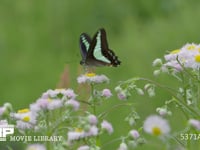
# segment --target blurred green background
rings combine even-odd
[[[86,32],[93,36],[96,31],[101,27],[106,28],[110,48],[114,50],[122,62],[121,66],[117,68],[105,67],[96,69],[97,73],[108,75],[111,81],[110,88],[114,89],[118,82],[136,76],[140,76],[152,78],[152,62],[155,58],[163,56],[167,50],[171,50],[179,48],[188,42],[199,43],[200,11],[200,1],[196,0],[186,1],[188,0],[127,0],[123,1],[117,0],[83,0],[79,1],[73,0],[1,0],[0,3],[0,98],[0,106],[5,102],[11,102],[16,110],[22,108],[27,107],[37,99],[42,93],[48,89],[57,87],[61,80],[64,70],[68,66],[70,82],[68,86],[76,91],[78,86],[76,79],[82,69],[79,64],[81,57],[79,51],[79,37],[82,32]],[[131,98],[136,104],[136,108],[142,117],[146,117],[150,113],[155,112],[155,108],[163,104],[164,101],[170,98],[164,91],[159,91],[158,95],[150,101],[148,97],[139,97],[135,95]],[[110,114],[109,118],[116,121],[121,114],[123,118],[126,114],[126,108],[118,110],[119,115],[116,118],[116,113]],[[114,137],[125,132],[126,126],[122,124],[113,126],[117,128]],[[163,76],[155,80],[174,85],[174,79]],[[102,109],[113,105],[113,102],[109,102],[108,106],[104,106]],[[116,105],[118,102],[114,96],[113,100]],[[174,114],[174,119],[179,115]],[[172,123],[175,127],[177,123]]]

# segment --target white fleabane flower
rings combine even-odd
[[[80,104],[77,100],[71,99],[65,102],[66,107],[67,106],[72,107],[74,111],[77,111],[79,109],[80,105]]]
[[[106,131],[110,134],[114,133],[113,132],[113,129],[112,124],[105,120],[103,120],[103,122],[101,124],[101,128]]]
[[[96,125],[98,122],[98,120],[96,116],[92,114],[91,113],[88,117],[88,120],[91,125]]]
[[[67,89],[65,90],[61,93],[69,99],[75,99],[77,95],[75,93],[72,89]]]
[[[68,141],[78,140],[84,136],[84,130],[79,128],[77,128],[73,131],[69,131],[67,135],[68,135]]]
[[[166,120],[161,117],[156,115],[151,115],[153,116],[149,116],[144,122],[144,126],[143,124],[144,131],[150,134],[158,136],[164,135],[169,133],[170,131],[170,127],[167,121],[168,120]]]
[[[22,120],[20,121],[28,122],[32,124],[36,124],[37,113],[32,112],[28,109],[21,109],[20,111],[19,109],[17,113],[13,113],[9,114],[12,115],[10,116],[17,120]]]
[[[6,120],[0,120],[0,125],[8,125],[8,121]]]
[[[62,101],[58,99],[53,99],[55,100],[49,101],[48,106],[48,108],[47,106],[48,110],[52,110],[57,109],[62,107],[63,105]]]
[[[200,121],[195,119],[191,119],[188,121],[190,125],[200,131]]]
[[[84,146],[80,146],[77,150],[90,150],[90,147],[87,145],[82,145]]]
[[[26,150],[46,150],[45,146],[41,144],[31,144],[27,146]]]
[[[43,93],[41,97],[42,99],[46,99],[51,98],[49,99],[61,97],[62,98],[64,96],[68,98],[69,99],[77,97],[76,96],[76,95],[72,89],[66,89],[62,88],[60,89],[56,89],[54,90],[50,89]]]
[[[105,83],[109,82],[108,76],[107,78],[105,75],[97,75],[94,73],[87,73],[83,75],[82,75],[77,78],[77,80],[79,84],[84,83],[104,83],[107,82]]]
[[[20,129],[21,130],[33,129],[35,126],[35,125],[28,122],[25,122],[21,120],[17,120],[16,123],[16,128]]]
[[[57,96],[58,92],[54,90],[50,89],[48,90],[42,94],[41,98],[44,99],[52,98]]]
[[[165,60],[167,61],[171,61],[176,60],[178,55],[179,55],[180,49],[177,49],[170,52],[170,53],[164,56]]]
[[[59,99],[54,99],[46,98],[48,99],[41,98],[39,99],[34,103],[30,105],[30,107],[31,111],[38,112],[42,110],[52,110],[57,109],[63,107],[63,104],[61,100]]]
[[[91,126],[89,130],[88,131],[84,131],[84,130],[80,128],[76,128],[75,130],[71,131],[68,132],[68,140],[69,142],[74,140],[78,140],[84,138],[93,136],[97,136],[98,134],[98,128],[95,126]]]
[[[194,55],[190,61],[189,60],[188,65],[192,68],[196,70],[200,68],[200,53],[197,53],[199,54]]]
[[[103,89],[102,94],[102,96],[106,98],[110,98],[112,95],[111,91],[108,89]]]
[[[34,128],[37,122],[37,113],[33,112],[28,109],[21,109],[20,111],[19,109],[17,113],[12,113],[9,115],[18,121],[16,121],[17,123],[16,127],[19,129],[25,130],[26,129]]]
[[[38,112],[40,110],[42,110],[48,109],[48,106],[51,101],[51,99],[47,98],[41,98],[37,100],[35,104],[37,104],[34,106],[38,108]]]
[[[200,67],[200,45],[198,45],[193,43],[191,44],[187,44],[182,47],[182,48],[175,50],[172,51],[168,54],[164,56],[166,63],[163,64],[161,68],[163,70],[167,70],[167,68],[171,68],[175,70],[174,71],[178,72],[183,70],[183,67],[188,68],[195,69],[193,70],[198,70]]]
[[[4,108],[6,107],[0,107],[0,115],[1,117],[4,113],[6,109]]]
[[[91,126],[89,130],[87,131],[85,131],[85,136],[84,134],[85,137],[94,136],[98,135],[98,128],[95,126]]]

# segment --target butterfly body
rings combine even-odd
[[[81,65],[92,67],[106,66],[110,66],[117,67],[121,63],[118,59],[118,58],[113,51],[108,48],[107,40],[106,37],[106,33],[104,29],[102,28],[94,35],[93,39],[89,38],[91,37],[85,33],[82,33],[80,37],[80,50],[82,58],[82,59],[80,62]]]

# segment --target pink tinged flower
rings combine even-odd
[[[45,99],[41,98],[42,99],[38,99],[36,102],[37,106],[42,109],[47,109],[49,104],[50,100],[49,98]]]
[[[101,128],[106,131],[110,134],[114,133],[113,132],[113,129],[112,124],[105,120],[103,120],[103,122],[101,124]]]
[[[136,130],[131,130],[129,133],[130,136],[134,139],[140,138],[139,137],[140,135],[138,131]]]
[[[173,68],[175,72],[176,71],[182,71],[183,68],[181,67],[184,66],[186,68],[198,69],[200,66],[199,62],[200,58],[199,53],[199,46],[193,43],[191,44],[187,44],[185,45],[180,49],[172,51],[170,54],[166,55],[165,56],[166,63],[162,66]],[[178,62],[177,60],[178,58]]]
[[[0,120],[0,125],[8,125],[8,121],[6,120]]]
[[[98,134],[98,128],[95,126],[91,126],[89,130],[90,131],[86,131],[84,136],[86,137],[93,136],[97,136]]]
[[[70,106],[71,107],[76,111],[79,109],[80,105],[80,104],[77,100],[72,99],[68,100],[65,104],[66,106]]]
[[[45,146],[41,144],[31,144],[27,146],[26,150],[46,150]]]
[[[117,94],[117,95],[120,100],[126,100],[127,98],[127,94],[123,91],[122,91]]]
[[[30,110],[33,112],[37,113],[41,110],[42,110],[38,104],[39,103],[32,103],[34,104],[30,104]]]
[[[94,77],[94,82],[99,83],[109,82],[109,79],[104,75],[98,75],[95,79]]]
[[[77,81],[79,84],[86,83],[87,78],[83,75],[82,75],[78,77],[77,80]]]
[[[83,129],[77,128],[73,131],[69,131],[68,134],[68,140],[69,142],[74,140],[78,140],[82,138],[91,137],[89,136],[94,136],[98,135],[98,128],[96,126],[92,126],[88,131],[84,131]]]
[[[144,131],[150,134],[158,136],[164,135],[169,133],[170,131],[170,127],[167,121],[168,120],[166,120],[161,117],[156,115],[151,115],[153,116],[150,116],[145,120],[143,125]]]
[[[68,98],[69,99],[75,99],[76,95],[72,89],[67,89],[63,91],[62,94]]]
[[[165,60],[168,61],[176,60],[178,55],[180,51],[179,49],[176,50],[170,51],[172,52],[164,56]]]
[[[96,125],[98,122],[98,120],[96,116],[91,114],[91,115],[88,116],[89,123],[92,125]]]
[[[68,141],[78,140],[83,137],[84,133],[85,132],[81,129],[78,129],[78,128],[74,131],[69,131],[68,134]]]
[[[44,99],[52,98],[57,96],[58,92],[54,90],[50,89],[48,90],[42,94],[41,98]]]
[[[189,119],[189,123],[190,125],[198,130],[200,130],[200,121],[195,119]]]
[[[76,150],[90,150],[90,147],[87,145],[83,145],[85,146],[81,146]]]
[[[165,63],[162,68],[162,71],[165,72],[167,71],[165,71],[167,67],[168,69],[169,67],[174,69],[174,71],[179,72],[183,70],[182,66],[176,61],[171,61],[166,63]],[[166,67],[166,68],[165,69],[165,67]]]
[[[108,89],[104,89],[102,92],[102,96],[106,98],[108,98],[112,96],[112,94],[110,90]]]
[[[87,73],[83,75],[82,75],[77,78],[77,81],[79,84],[84,83],[100,83],[109,82],[109,79],[104,75],[97,75],[94,73]]]
[[[16,128],[20,129],[21,130],[22,130],[32,129],[36,126],[28,122],[20,121],[22,120],[17,120],[16,123]]]
[[[0,115],[1,117],[4,113],[6,109],[4,108],[6,107],[0,107]]]
[[[45,99],[41,98],[37,100],[36,103],[34,103],[30,105],[30,109],[34,112],[39,112],[41,110],[52,110],[57,109],[63,106],[63,104],[61,100],[57,99],[49,99],[51,98]]]
[[[64,105],[63,104],[61,100],[54,100],[50,101],[47,108],[49,109],[47,110],[52,110],[60,108]]]

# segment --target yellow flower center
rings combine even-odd
[[[162,134],[161,129],[158,127],[153,127],[152,130],[152,134],[158,136]]]
[[[52,99],[50,98],[47,99],[48,102],[52,102]]]
[[[199,54],[195,56],[195,61],[199,63],[200,63],[200,54]]]
[[[94,73],[86,73],[85,76],[89,77],[93,77],[97,75]]]
[[[83,132],[83,129],[79,128],[77,128],[76,127],[75,132]]]
[[[189,45],[187,48],[187,50],[193,50],[197,47],[194,45]]]
[[[57,88],[59,89],[56,89],[54,90],[60,92],[66,89],[62,88]]]
[[[30,111],[30,110],[26,108],[27,109],[24,109],[18,110],[18,113],[26,113]]]
[[[26,122],[29,122],[30,120],[30,116],[25,116],[22,120]]]
[[[172,54],[176,54],[180,52],[180,49],[177,49],[170,52]]]

